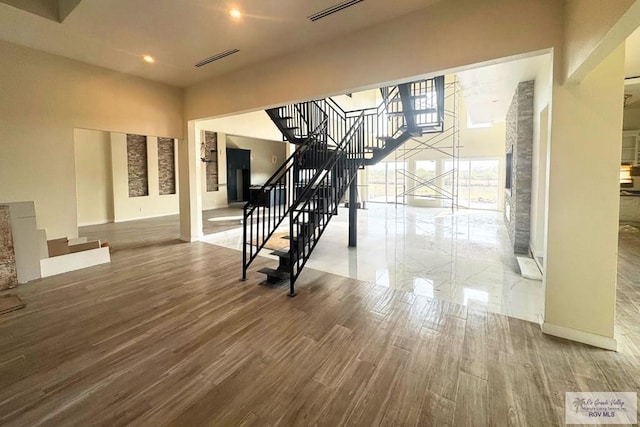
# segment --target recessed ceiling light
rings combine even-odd
[[[238,9],[234,8],[230,10],[229,9],[229,14],[232,18],[237,19],[241,18],[242,17],[242,13]]]
[[[149,55],[143,55],[143,60],[148,63],[153,63],[155,62],[155,58]]]

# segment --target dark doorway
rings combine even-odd
[[[249,189],[251,184],[250,167],[250,150],[231,148],[226,148],[227,160],[227,185],[228,203],[247,201],[249,200]]]

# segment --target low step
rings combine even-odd
[[[290,258],[290,252],[288,251],[275,250],[269,254],[274,255],[283,258]]]
[[[291,264],[291,256],[289,251],[283,251],[277,250],[273,252],[270,253],[273,255],[277,255],[279,258],[279,265],[277,270],[286,272],[290,270]]]
[[[315,241],[315,235],[308,235],[304,240],[297,237],[293,239],[292,238],[291,245],[292,247],[296,247],[300,249],[303,249],[305,245],[308,247]]]
[[[529,279],[541,281],[543,277],[537,264],[533,259],[526,257],[518,256],[517,259],[521,272],[522,277]]]
[[[265,267],[257,271],[267,275],[267,283],[273,285],[277,285],[286,282],[289,278],[289,273],[284,271],[279,270]]]

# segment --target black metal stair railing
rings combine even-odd
[[[329,121],[329,138],[335,143],[341,141],[347,131],[358,117],[363,114],[364,126],[364,150],[383,149],[386,138],[393,138],[399,135],[405,125],[405,121],[399,101],[399,92],[397,87],[392,87],[386,92],[386,96],[378,106],[351,111],[346,111],[330,98],[316,101],[327,114]]]
[[[355,117],[352,124],[321,169],[324,173],[319,173],[302,194],[294,207],[290,210],[289,231],[290,245],[289,254],[289,267],[290,295],[295,296],[295,282],[332,217],[337,213],[338,206],[359,169],[364,165],[364,110],[359,116]]]
[[[283,134],[284,140],[301,145],[296,151],[277,171],[244,208],[243,259],[243,280],[248,267],[275,231],[288,216],[290,247],[288,251],[274,251],[280,258],[279,269],[264,268],[259,271],[267,274],[267,282],[274,284],[289,279],[291,288],[290,293],[294,296],[294,284],[319,239],[359,168],[378,162],[411,138],[432,132],[442,132],[444,125],[444,76],[380,89],[384,98],[378,106],[354,111],[345,111],[331,98],[289,105],[268,110],[268,114]]]
[[[444,75],[430,79],[417,81],[410,84],[411,106],[409,111],[415,118],[417,128],[431,128],[444,124]]]
[[[326,136],[327,121],[326,117],[307,137],[308,143],[299,146],[296,150],[276,171],[260,189],[252,191],[250,199],[243,208],[243,266],[242,279],[246,279],[247,269],[272,235],[289,213],[297,198],[297,193],[306,188],[307,182],[312,181],[317,171],[305,167],[305,163],[324,164],[332,153],[327,145]]]
[[[312,101],[286,105],[266,110],[266,112],[283,135],[283,140],[291,143],[298,144],[306,143],[309,138],[317,127],[328,117],[315,101]]]

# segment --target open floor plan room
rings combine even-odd
[[[238,251],[207,244],[168,243],[144,248],[116,250],[110,264],[39,280],[19,289],[27,308],[0,316],[0,424],[11,426],[112,424],[165,425],[457,425],[563,425],[565,390],[640,390],[639,330],[633,314],[639,302],[636,276],[628,273],[639,267],[638,243],[632,239],[622,245],[618,328],[625,338],[618,353],[595,348],[543,335],[534,323],[375,284],[308,269],[301,275],[298,297],[288,298],[284,289],[261,286],[258,274],[240,283]],[[269,260],[259,259],[256,268]]]

